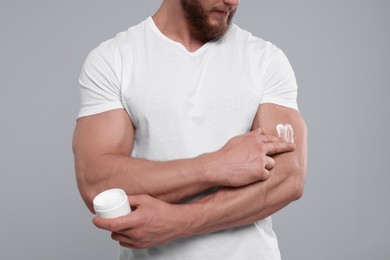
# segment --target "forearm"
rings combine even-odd
[[[245,225],[266,217],[300,196],[295,189],[293,178],[286,178],[288,179],[280,178],[259,182],[239,188],[224,188],[216,193],[189,204],[172,205],[146,195],[136,196],[129,196],[129,201],[134,210],[131,214],[115,219],[94,218],[94,224],[98,227],[112,232],[112,238],[117,241],[123,246],[133,248],[148,248],[158,246],[177,239],[222,230],[229,228]]]
[[[95,195],[104,190],[115,187],[124,189],[128,195],[132,195],[147,194],[164,201],[173,203],[181,201],[205,190],[209,188],[213,185],[210,179],[206,178],[207,166],[210,160],[207,154],[199,156],[195,158],[162,162],[139,159],[113,154],[107,154],[97,157],[91,162],[84,161],[76,166],[78,179],[79,188],[86,203],[91,210],[92,208],[92,200]]]
[[[274,171],[271,175],[268,180],[251,184],[244,187],[234,188],[224,188],[215,193],[205,197],[193,203],[189,204],[183,206],[183,210],[187,212],[191,224],[187,235],[194,235],[208,233],[235,227],[246,225],[265,218],[273,214],[301,196],[302,192],[302,173],[298,171],[294,172],[289,170],[289,174],[281,175]]]

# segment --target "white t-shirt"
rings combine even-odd
[[[219,149],[232,137],[250,131],[256,113],[261,103],[272,103],[297,109],[297,85],[293,71],[284,53],[272,44],[256,37],[232,24],[226,35],[220,41],[207,43],[195,52],[189,52],[179,43],[168,38],[159,31],[150,16],[147,20],[120,33],[91,51],[86,60],[80,76],[81,108],[79,117],[91,115],[118,108],[124,108],[128,113],[135,128],[135,136],[132,157],[161,161],[192,157]],[[160,247],[144,250],[134,250],[121,248],[121,259],[178,259],[211,260],[264,259],[270,260],[281,259],[276,238],[272,228],[272,218],[268,218],[246,226],[174,241]]]

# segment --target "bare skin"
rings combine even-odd
[[[134,136],[134,126],[124,110],[120,109],[78,119],[74,135],[73,146],[75,157],[77,181],[80,192],[86,204],[93,213],[92,200],[99,192],[114,187],[123,188],[129,196],[129,200],[134,211],[126,216],[113,219],[94,218],[94,224],[98,227],[112,232],[112,238],[125,247],[138,248],[147,248],[157,246],[179,238],[245,225],[264,218],[279,210],[302,195],[306,169],[306,126],[298,111],[271,104],[262,104],[257,112],[251,132],[231,139],[218,151],[209,152],[193,158],[163,162],[148,161],[129,157],[133,148]],[[201,47],[205,42],[186,20],[179,0],[165,0],[153,18],[160,30],[170,38],[182,43],[188,50],[193,51]],[[201,2],[208,11],[208,20],[210,24],[222,24],[227,21],[227,15],[237,7],[239,1],[205,0]],[[290,123],[295,131],[295,144],[288,143],[276,138],[275,126],[279,123]],[[178,205],[174,204],[216,185],[221,187],[218,191],[192,203]]]
[[[195,51],[205,44],[206,41],[202,35],[187,21],[186,16],[181,7],[180,0],[167,0],[169,1],[164,1],[159,9],[153,17],[154,21],[161,32],[165,35],[173,40],[182,43],[190,52]],[[227,0],[223,1],[219,0],[208,0],[206,1],[201,1],[205,10],[208,14],[208,21],[210,25],[219,26],[227,26],[229,14],[235,10],[239,4],[239,0]]]

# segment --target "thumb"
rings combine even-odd
[[[151,199],[153,199],[150,195],[144,194],[140,194],[142,195],[132,195],[128,196],[128,200],[130,205],[131,205],[132,209],[136,209],[137,208],[142,204],[148,203]]]
[[[130,195],[132,196],[128,196],[128,201],[130,205],[132,210],[136,209],[140,204],[140,200],[138,195]]]

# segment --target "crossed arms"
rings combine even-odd
[[[134,212],[125,216],[114,219],[94,218],[94,224],[98,227],[112,232],[112,238],[123,246],[135,248],[147,248],[157,246],[178,238],[196,235],[249,224],[267,217],[302,196],[306,169],[307,146],[306,141],[306,126],[299,112],[295,110],[271,104],[262,104],[259,109],[254,120],[251,132],[231,139],[221,149],[192,158],[163,162],[148,161],[129,157],[133,148],[134,136],[134,128],[125,110],[119,109],[79,119],[75,130],[73,144],[75,159],[77,182],[81,195],[92,213],[92,199],[101,191],[115,187],[125,189]],[[288,123],[292,125],[295,135],[295,144],[284,142],[275,137],[275,126],[279,123]],[[212,187],[221,187],[218,191],[189,204],[174,204]]]

